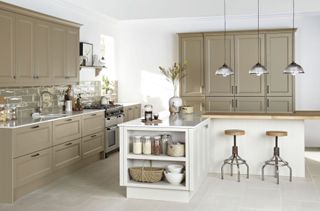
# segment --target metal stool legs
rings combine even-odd
[[[240,165],[245,165],[247,169],[247,178],[249,178],[249,167],[245,160],[241,158],[238,154],[238,148],[236,144],[236,136],[234,136],[234,144],[232,148],[232,154],[228,159],[224,160],[224,162],[221,168],[221,179],[224,179],[224,174],[223,170],[225,165],[228,164],[229,164],[231,169],[230,170],[230,175],[233,176],[233,166],[236,165],[237,167],[237,181],[240,182]]]
[[[266,161],[264,165],[262,167],[262,180],[264,180],[264,168],[268,165],[275,166],[275,175],[274,175],[277,180],[277,184],[279,184],[279,167],[285,166],[288,167],[290,175],[289,176],[289,181],[292,182],[292,168],[290,167],[288,162],[284,160],[280,157],[280,149],[278,146],[278,136],[276,136],[275,139],[274,155],[273,156],[270,160]]]

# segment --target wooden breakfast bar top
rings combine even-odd
[[[266,120],[320,120],[320,111],[312,110],[314,111],[309,110],[311,111],[296,111],[292,113],[242,113],[222,112],[206,112],[202,114],[202,118],[203,117],[214,119],[246,119],[259,120],[257,119]]]

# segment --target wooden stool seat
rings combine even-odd
[[[225,135],[238,136],[240,136],[245,135],[245,131],[243,130],[234,129],[231,129],[223,131],[225,132]]]
[[[282,137],[289,135],[288,134],[288,132],[286,131],[266,131],[266,135],[268,136],[277,137],[275,136]]]

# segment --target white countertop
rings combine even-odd
[[[134,102],[119,102],[116,104],[120,104],[124,106],[125,107],[136,105],[140,104],[142,103]]]
[[[62,113],[67,115],[65,116],[53,118],[49,118],[43,119],[41,118],[37,119],[33,119],[32,117],[28,118],[20,119],[12,121],[4,122],[0,122],[0,129],[10,129],[22,127],[26,126],[30,126],[36,124],[54,121],[80,115],[94,113],[99,112],[103,112],[106,110],[102,109],[86,109],[82,111],[76,111],[69,113]]]
[[[202,122],[206,120],[208,118],[204,118],[199,114],[178,114],[170,116],[169,112],[162,112],[160,113],[159,114],[159,119],[162,120],[162,123],[149,125],[142,122],[142,118],[137,119],[120,124],[119,127],[137,127],[156,128],[164,128],[168,127],[181,128],[194,128]]]

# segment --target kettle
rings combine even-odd
[[[103,105],[108,105],[109,104],[109,100],[106,96],[102,96],[100,100],[100,104]]]

